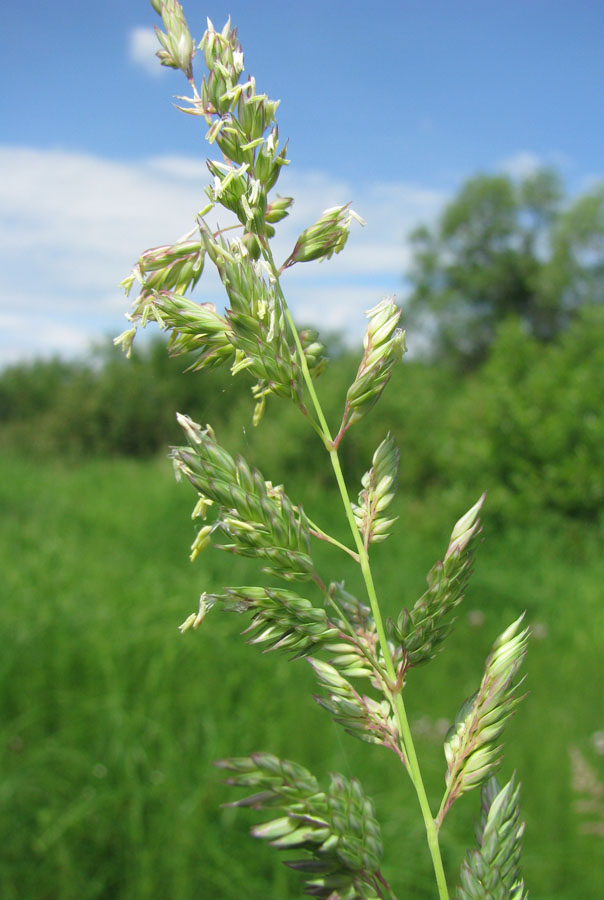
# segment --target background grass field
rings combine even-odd
[[[321,777],[335,769],[358,775],[377,806],[384,833],[386,871],[400,897],[432,898],[432,878],[414,795],[394,757],[347,738],[312,700],[313,680],[309,666],[249,647],[239,635],[245,620],[214,611],[199,632],[180,636],[176,627],[195,608],[199,591],[252,580],[256,567],[212,550],[191,566],[186,558],[194,530],[189,515],[194,499],[188,486],[175,484],[168,461],[29,462],[9,455],[0,462],[0,575],[2,646],[0,657],[0,896],[5,900],[87,900],[94,898],[256,900],[300,897],[298,877],[280,864],[278,854],[247,836],[254,814],[220,806],[234,797],[210,762],[224,756],[267,750],[301,762]],[[523,784],[524,872],[533,900],[579,900],[604,896],[604,838],[583,833],[571,785],[569,746],[579,746],[604,781],[604,760],[595,754],[589,738],[603,727],[604,566],[602,529],[545,517],[532,527],[496,526],[487,515],[474,575],[454,633],[436,661],[409,676],[407,699],[433,806],[441,793],[443,773],[442,732],[464,698],[478,686],[485,656],[495,636],[525,608],[535,632],[527,663],[527,698],[505,732],[504,778],[517,768]],[[420,595],[427,570],[444,553],[453,519],[437,503],[400,502],[397,533],[374,553],[377,579],[386,610],[393,615]],[[455,806],[443,832],[443,852],[452,883],[471,835],[479,799],[476,792]],[[303,498],[314,519],[343,532],[334,496],[317,487],[289,484],[290,495]],[[328,579],[346,578],[349,589],[360,588],[343,558],[320,549],[320,564]]]

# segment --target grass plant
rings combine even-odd
[[[169,334],[172,354],[196,352],[195,370],[229,365],[233,376],[252,376],[253,423],[258,426],[270,397],[294,404],[316,433],[331,466],[350,533],[345,542],[332,535],[300,504],[239,454],[232,456],[210,427],[178,415],[188,445],[172,448],[176,475],[189,481],[198,495],[191,517],[202,521],[191,546],[191,561],[210,545],[260,564],[252,584],[229,581],[220,591],[203,590],[197,611],[185,620],[180,631],[199,628],[214,607],[248,616],[248,642],[308,661],[316,679],[317,701],[346,733],[393,754],[413,786],[433,871],[435,896],[449,899],[452,875],[445,872],[439,834],[452,807],[462,795],[482,786],[482,816],[475,848],[467,853],[456,892],[458,900],[527,897],[520,869],[520,845],[524,828],[519,815],[519,789],[513,779],[501,787],[496,778],[504,726],[519,702],[519,671],[526,652],[528,632],[520,615],[494,641],[477,690],[464,700],[444,740],[445,786],[437,812],[431,807],[407,711],[407,694],[418,689],[416,668],[432,661],[449,636],[470,575],[484,495],[455,523],[443,556],[429,571],[426,591],[413,603],[406,597],[396,617],[388,620],[377,596],[372,546],[385,541],[396,521],[391,510],[396,491],[400,453],[388,433],[376,449],[354,502],[344,477],[338,450],[379,400],[405,350],[405,335],[399,326],[401,311],[390,297],[369,310],[362,359],[343,399],[340,425],[329,426],[314,384],[327,363],[317,334],[296,328],[283,291],[281,277],[292,266],[327,260],[344,249],[353,222],[365,224],[349,205],[329,209],[301,233],[288,256],[277,264],[271,247],[276,225],[287,216],[294,199],[272,194],[287,160],[287,144],[280,145],[276,114],[278,103],[257,92],[254,78],[243,80],[244,54],[229,21],[219,33],[210,22],[199,45],[193,40],[178,0],[151,0],[165,30],[157,29],[161,64],[183,71],[192,95],[180,98],[183,112],[206,121],[208,142],[221,152],[221,158],[207,161],[212,180],[206,192],[209,203],[198,213],[194,230],[173,245],[145,251],[124,286],[129,293],[135,281],[141,286],[128,317],[132,326],[117,340],[129,351],[138,328],[153,320]],[[218,761],[230,784],[246,792],[233,806],[249,806],[266,814],[251,834],[288,853],[287,866],[302,874],[305,893],[327,900],[393,900],[395,893],[384,873],[382,833],[374,805],[357,778],[333,772],[325,786],[305,766],[263,750]],[[362,599],[349,592],[340,573],[319,566],[313,549],[316,542],[328,542],[359,568],[363,585]],[[208,260],[217,269],[229,302],[223,316],[212,303],[196,304],[185,295],[198,281]],[[220,205],[235,216],[236,225],[213,232],[207,215]],[[202,51],[208,73],[198,83],[192,69],[197,52]]]

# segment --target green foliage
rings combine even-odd
[[[537,513],[546,507],[574,516],[597,517],[604,506],[604,418],[602,414],[602,398],[604,394],[604,310],[598,306],[584,309],[573,325],[558,340],[545,348],[527,335],[517,321],[508,322],[500,329],[490,359],[478,376],[468,382],[466,391],[448,422],[450,443],[460,442],[460,450],[452,460],[441,458],[439,465],[452,464],[452,478],[464,485],[475,483],[478,471],[492,503],[511,516],[530,510]],[[465,424],[469,416],[473,423],[471,431]]]
[[[109,344],[94,350],[86,362],[39,361],[6,368],[0,375],[0,444],[34,456],[57,455],[74,458],[81,456],[125,456],[146,457],[167,451],[168,443],[177,439],[179,431],[175,418],[176,409],[184,407],[203,420],[216,419],[216,411],[221,410],[221,420],[226,426],[232,413],[249,393],[248,386],[238,381],[227,382],[220,372],[206,372],[203,393],[193,375],[183,376],[183,368],[194,359],[169,359],[164,340],[156,339],[133,351],[130,361]]]
[[[413,261],[410,274],[412,289],[408,305],[410,321],[423,328],[432,339],[434,353],[471,367],[484,360],[495,338],[497,326],[510,316],[518,318],[529,335],[548,342],[566,328],[580,306],[601,301],[600,281],[604,268],[604,188],[598,187],[570,203],[564,204],[559,177],[551,170],[540,170],[517,182],[505,175],[478,175],[468,180],[445,208],[433,230],[421,226],[412,233]]]
[[[25,422],[42,417],[55,407],[57,395],[64,389],[65,385],[76,377],[80,367],[65,362],[59,359],[53,359],[46,362],[35,360],[30,363],[21,363],[5,368],[0,376],[0,422],[5,423]]]

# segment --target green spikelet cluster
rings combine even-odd
[[[394,364],[401,359],[406,350],[405,341],[405,332],[398,328],[401,312],[392,299],[385,299],[366,313],[369,321],[363,341],[364,353],[354,381],[347,391],[345,409],[340,430],[340,436],[352,425],[364,417],[374,407],[391,376]]]
[[[415,604],[411,611],[403,609],[396,623],[391,625],[392,636],[402,649],[405,669],[416,666],[433,658],[439,646],[451,631],[452,622],[446,618],[460,603],[471,572],[473,551],[480,528],[479,513],[484,501],[484,496],[455,524],[444,560],[437,563],[427,576],[428,589]]]
[[[394,498],[398,475],[399,453],[392,438],[389,434],[378,447],[373,456],[371,468],[363,475],[362,482],[363,489],[359,494],[358,503],[353,505],[354,517],[365,544],[382,542],[389,536],[388,530],[398,518],[387,518],[384,514]]]
[[[278,133],[275,115],[279,102],[271,100],[264,94],[257,94],[254,78],[240,84],[244,60],[236,29],[232,29],[228,20],[221,32],[217,32],[209,19],[208,26],[201,43],[208,71],[202,80],[200,93],[191,98],[181,98],[190,104],[182,109],[189,114],[203,116],[210,127],[205,137],[211,144],[216,143],[226,158],[240,167],[236,169],[221,162],[211,162],[209,167],[215,181],[206,191],[212,203],[219,203],[234,212],[251,233],[262,233],[266,222],[267,202],[266,195],[277,182],[282,166],[287,165],[286,145],[279,150]],[[274,231],[269,230],[267,234],[271,237]]]
[[[178,294],[163,290],[158,292],[140,294],[135,303],[135,311],[129,315],[130,320],[135,323],[133,327],[123,332],[116,340],[129,355],[132,349],[133,341],[138,327],[144,327],[151,321],[156,322],[162,329],[170,334],[168,348],[170,355],[195,354],[196,358],[188,370],[196,371],[234,362],[235,350],[230,338],[231,330],[227,321],[217,313],[216,307],[211,303],[198,304]]]
[[[248,643],[266,645],[266,650],[281,650],[292,653],[294,658],[303,656],[338,636],[338,630],[329,621],[323,608],[314,606],[310,601],[289,590],[247,586],[229,588],[222,594],[202,594],[198,613],[189,617],[181,627],[181,631],[198,627],[208,611],[216,604],[224,610],[252,614],[252,622],[243,634],[251,634]]]
[[[335,613],[331,613],[333,622],[341,629],[341,642],[327,645],[325,649],[331,653],[329,663],[336,668],[338,673],[346,678],[367,677],[379,692],[383,692],[384,682],[384,659],[381,649],[375,621],[371,609],[344,588],[344,583],[333,583],[329,587],[327,594],[328,600],[335,606]]]
[[[358,781],[338,774],[332,775],[329,790],[323,792],[314,776],[300,765],[265,753],[256,753],[249,757],[223,760],[216,765],[234,774],[227,781],[230,785],[255,789],[253,794],[230,805],[239,807],[248,806],[258,810],[279,810],[282,815],[252,829],[254,836],[268,841],[275,848],[285,850],[298,849],[306,852],[308,858],[286,861],[286,865],[304,874],[306,894],[325,900],[372,900],[381,897],[385,883],[379,871],[382,849],[381,835],[371,800],[364,794]]]
[[[506,722],[522,698],[516,695],[517,685],[514,680],[526,654],[529,629],[520,630],[523,615],[498,637],[485,664],[485,670],[479,690],[463,704],[445,741],[445,754],[447,762],[446,790],[439,816],[441,821],[453,802],[462,794],[482,783],[489,777],[499,762],[500,747],[497,743]]]
[[[195,52],[195,44],[190,34],[182,8],[178,0],[151,0],[152,5],[156,12],[161,15],[164,26],[167,31],[163,32],[156,26],[155,31],[162,48],[156,54],[162,65],[172,68],[181,69],[189,78],[191,74],[191,65]]]
[[[202,543],[206,541],[212,531],[226,536],[228,542],[218,545],[240,555],[258,558],[265,562],[264,571],[289,580],[308,580],[313,576],[314,568],[310,553],[310,542],[308,526],[302,511],[292,503],[282,489],[272,487],[257,470],[251,469],[242,457],[235,459],[218,444],[211,427],[202,428],[186,416],[179,416],[179,421],[189,440],[191,446],[172,448],[172,458],[177,473],[186,477],[198,491],[203,507],[216,505],[217,517],[214,525],[201,529]]]
[[[277,181],[282,167],[287,164],[286,145],[279,149],[278,128],[274,117],[279,103],[257,93],[253,77],[242,85],[243,52],[229,21],[219,33],[210,22],[200,45],[209,71],[192,98],[179,98],[189,104],[178,108],[190,114],[204,117],[209,127],[206,139],[220,148],[225,158],[207,162],[213,182],[205,189],[210,202],[198,216],[196,228],[172,246],[158,247],[142,255],[132,274],[122,284],[128,294],[135,279],[142,287],[127,317],[132,325],[114,341],[130,353],[137,329],[153,321],[171,333],[170,348],[174,354],[193,351],[199,353],[194,369],[229,362],[234,373],[245,369],[256,379],[254,425],[262,418],[267,395],[274,393],[301,403],[303,390],[300,369],[275,283],[263,278],[258,260],[265,240],[275,235],[274,225],[288,215],[293,199],[286,197],[267,198]],[[158,2],[153,5],[162,17],[167,33],[156,29],[162,48],[158,54],[163,64],[181,69],[190,77],[190,64],[195,52],[181,8],[177,1]],[[186,291],[195,287],[201,275],[206,255],[215,263],[231,304],[223,319],[211,304],[198,305],[183,299]],[[235,215],[242,225],[243,235],[227,241],[211,232],[203,217],[217,204]],[[310,331],[301,342],[308,370],[316,377],[325,366],[324,347]],[[354,214],[349,210],[330,224],[329,239],[336,230],[341,250]]]
[[[156,291],[174,291],[181,294],[196,285],[203,271],[205,249],[201,241],[190,239],[195,232],[191,232],[173,245],[156,247],[143,252],[131,275],[122,281],[122,285],[128,294],[135,280],[141,284],[141,291],[137,303],[137,314],[142,312],[142,303]]]
[[[360,694],[335,666],[318,659],[308,659],[326,696],[315,696],[315,700],[332,715],[333,719],[351,735],[367,742],[381,745],[391,750],[399,755],[397,726],[390,705],[386,700],[378,701]],[[370,675],[368,671],[359,668],[350,675]]]
[[[231,332],[231,340],[237,349],[235,361],[232,367],[233,374],[245,369],[257,381],[253,390],[258,403],[253,421],[258,422],[264,409],[265,397],[272,393],[300,404],[303,396],[303,381],[294,346],[290,346],[289,332],[279,296],[272,282],[262,277],[260,265],[251,258],[244,243],[233,241],[228,245],[222,240],[216,241],[207,228],[201,228],[208,255],[215,264],[226,291],[230,305],[225,315]],[[324,366],[323,346],[317,342],[315,333],[315,340],[307,341],[305,355],[310,371],[317,375]]]
[[[350,204],[325,210],[317,221],[302,232],[297,241],[294,249],[281,268],[286,269],[296,263],[330,259],[332,255],[342,251],[348,239],[351,222],[355,220],[364,226],[364,222],[350,207]]]
[[[456,893],[457,900],[527,900],[528,895],[519,872],[521,841],[525,825],[519,821],[519,799],[520,787],[515,785],[514,777],[501,790],[494,776],[483,787],[481,820],[477,830],[477,848],[469,852],[461,871],[461,885]]]
[[[342,616],[341,627],[345,628],[346,622],[353,626],[354,631],[357,636],[371,637],[371,642],[375,644],[375,622],[370,608],[345,589],[344,583],[332,582],[329,587],[328,594],[330,598],[336,601]]]

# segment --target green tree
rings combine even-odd
[[[499,323],[510,317],[519,319],[528,334],[542,341],[550,341],[566,327],[579,307],[602,300],[602,276],[604,272],[604,186],[596,187],[570,204],[566,203],[558,174],[543,168],[518,181],[506,175],[478,175],[465,182],[431,229],[423,225],[410,235],[413,255],[409,277],[412,288],[408,301],[408,321],[421,326],[435,355],[451,357],[469,368],[485,359]]]

